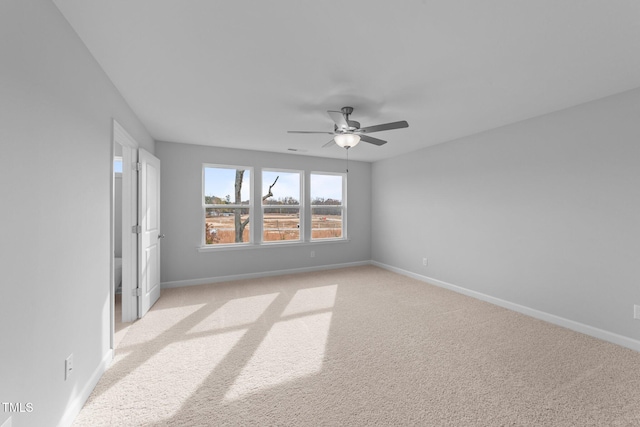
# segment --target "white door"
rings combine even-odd
[[[138,317],[142,318],[160,296],[160,240],[164,237],[160,232],[160,160],[143,149],[139,149],[139,160],[140,165],[139,178],[139,207],[138,211],[140,228],[138,250],[139,283]]]

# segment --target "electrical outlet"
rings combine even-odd
[[[640,305],[636,305],[638,304],[634,305],[634,319],[636,319],[640,320]]]
[[[315,251],[311,251],[310,253],[310,257],[313,258],[315,257]]]
[[[425,256],[422,261],[423,266],[427,266],[428,264],[428,260]]]
[[[65,360],[65,380],[66,380],[70,377],[73,372],[73,354],[71,354]]]

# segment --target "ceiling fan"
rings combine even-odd
[[[333,139],[322,147],[326,147],[335,144],[343,148],[349,149],[357,145],[361,140],[378,146],[385,145],[387,141],[369,136],[370,132],[371,133],[402,128],[406,128],[410,125],[405,121],[400,121],[361,128],[359,122],[350,119],[350,116],[353,111],[353,107],[344,107],[339,111],[326,111],[334,122],[334,132],[316,131],[288,131],[288,133],[319,134],[329,134],[334,135]]]

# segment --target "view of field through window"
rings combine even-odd
[[[262,174],[262,183],[263,231],[263,241],[291,241],[300,240],[300,226],[301,174],[297,172],[273,171],[264,170]]]
[[[204,176],[205,234],[205,243],[209,245],[214,244],[221,244],[250,242],[250,226],[249,226],[251,210],[251,168],[213,167],[204,167]]]
[[[343,181],[344,177],[341,175],[317,174],[310,174],[310,191],[312,215],[311,227],[311,239],[316,239],[339,238],[343,238]]]
[[[252,207],[250,169],[242,168],[204,166],[205,243],[208,245],[249,243],[251,239],[250,216]],[[287,241],[299,241],[303,238],[300,217],[303,213],[302,207],[301,172],[266,170],[262,172],[262,242]],[[311,239],[327,239],[343,237],[343,175],[311,174]]]

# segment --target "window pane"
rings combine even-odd
[[[263,241],[281,241],[300,240],[299,216],[300,208],[292,208],[280,206],[274,206],[272,207],[265,207],[264,211],[263,234]]]
[[[338,238],[342,238],[343,234],[342,229],[343,222],[342,217],[342,208],[338,207],[333,207],[315,208],[312,209],[312,226],[311,239]]]
[[[114,173],[122,173],[123,171],[123,162],[122,158],[117,158],[115,159],[114,160]]]
[[[312,210],[312,220],[311,239],[320,239],[343,238],[343,217],[344,213],[343,202],[343,181],[344,177],[341,175],[317,174],[311,174],[310,179],[310,190]]]
[[[238,204],[249,205],[251,192],[250,185],[250,170],[227,168],[204,167],[204,204]],[[239,198],[235,195],[239,189]]]
[[[300,199],[301,193],[299,172],[272,171],[264,170],[262,174],[263,214],[263,242],[284,241],[300,241]]]
[[[311,196],[311,205],[341,205],[343,198],[342,190],[343,188],[343,176],[339,175],[331,175],[311,174],[310,178]]]
[[[249,208],[206,208],[205,229],[205,240],[207,245],[216,244],[227,244],[249,242],[250,240],[249,212]]]
[[[271,195],[263,201],[263,205],[300,205],[300,174],[295,172],[269,171],[263,171],[262,180],[263,189],[262,193],[263,197],[269,195],[271,185]]]

